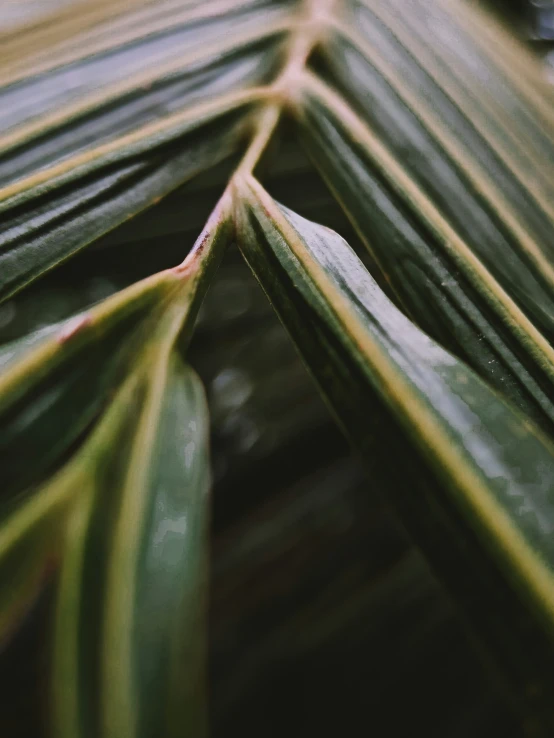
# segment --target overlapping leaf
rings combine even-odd
[[[80,46],[77,37],[70,39],[71,53],[58,38],[58,54],[41,56],[37,48],[24,74],[8,64],[10,45],[6,48],[5,85],[0,91],[2,110],[0,126],[0,301],[111,229],[146,208],[191,177],[234,153],[247,127],[253,103],[260,99],[262,85],[270,79],[278,58],[279,40],[287,26],[286,12],[278,6],[270,11],[260,3],[211,2],[190,4],[175,14],[179,4],[167,3],[119,18],[126,31],[111,28],[105,23],[84,28]]]
[[[198,303],[229,234],[228,210],[233,192],[240,245],[339,418],[450,589],[506,680],[515,701],[547,737],[553,730],[551,661],[554,613],[553,480],[554,364],[554,327],[552,225],[553,96],[526,55],[483,17],[455,0],[270,2],[266,0],[97,0],[0,39],[0,301],[191,178],[237,151],[250,132],[250,147],[212,220],[185,264],[136,285],[76,318],[0,349],[0,479],[3,507],[0,528],[0,639],[8,638],[54,564],[62,557],[53,659],[53,719],[56,736],[108,737],[203,735],[201,595],[205,566],[206,416],[201,387],[176,350],[178,336],[189,334]],[[340,237],[276,205],[251,175],[284,110],[293,112],[311,156],[377,261],[402,310],[433,338],[429,338],[387,299]]]
[[[151,347],[151,354],[123,388],[99,428],[72,463],[41,494],[78,495],[67,524],[54,638],[53,688],[54,730],[60,737],[97,736],[203,735],[205,730],[204,639],[204,592],[206,585],[206,534],[208,477],[207,456],[207,416],[202,387],[198,379],[167,346]]]
[[[113,397],[128,376],[145,371],[142,364],[150,365],[165,343],[174,344],[179,333],[181,343],[188,337],[208,281],[219,260],[229,232],[228,199],[223,199],[193,250],[181,266],[145,280],[59,327],[53,327],[3,348],[0,358],[4,367],[0,389],[0,418],[1,480],[3,520],[0,529],[0,564],[5,572],[13,571],[2,580],[2,596],[8,603],[2,610],[2,637],[7,633],[34,595],[49,564],[59,553],[59,536],[54,533],[62,524],[68,506],[49,494],[36,494],[35,489],[67,460],[70,453],[83,455],[87,459],[87,445],[79,450],[88,433],[109,408]],[[13,584],[25,567],[31,568],[24,580],[32,584],[19,595]],[[74,495],[80,495],[77,483],[71,488]],[[153,463],[163,454],[159,448]],[[163,447],[172,448],[167,438]]]
[[[480,374],[551,432],[553,419],[554,351],[475,255],[458,231],[451,228],[436,207],[406,174],[404,167],[388,151],[376,135],[348,110],[337,95],[313,78],[307,78],[305,95],[299,114],[307,146],[320,169],[349,214],[362,238],[376,257],[388,281],[408,313],[431,335],[474,366]],[[524,275],[521,265],[517,262],[512,265],[514,274]],[[528,285],[532,299],[539,299],[540,292]],[[440,167],[443,160],[430,156]]]
[[[276,205],[256,181],[250,178],[238,182],[239,242],[249,264],[260,281],[346,431],[363,451],[372,469],[389,488],[409,526],[419,535],[419,543],[433,553],[449,550],[445,560],[434,562],[471,617],[477,616],[476,628],[486,631],[487,647],[498,650],[495,655],[521,687],[525,679],[536,678],[552,687],[548,670],[537,655],[549,640],[525,623],[525,606],[540,619],[551,637],[554,623],[552,533],[554,522],[551,476],[554,465],[554,447],[527,419],[502,401],[473,372],[416,328],[386,297],[341,237]],[[525,642],[511,665],[504,653],[506,632],[492,633],[491,623],[500,618],[510,619],[509,629]],[[478,572],[473,569],[471,587],[453,573],[470,569],[490,557],[488,564]],[[552,726],[550,709],[542,704],[543,718]],[[508,595],[512,583],[517,584],[518,598]],[[479,598],[478,615],[475,611],[475,597]]]

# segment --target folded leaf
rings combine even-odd
[[[207,480],[207,420],[202,387],[191,371],[182,365],[176,346],[186,346],[202,297],[229,235],[229,197],[223,197],[190,254],[179,267],[150,277],[61,326],[54,326],[3,348],[0,358],[6,369],[0,380],[0,400],[3,504],[0,526],[0,643],[9,637],[42,588],[46,576],[63,557],[59,617],[62,623],[55,657],[56,735],[99,735],[92,723],[102,725],[102,735],[153,735],[163,722],[169,735],[177,735],[185,723],[196,736],[204,729],[202,624],[205,569],[204,541]],[[105,648],[103,666],[91,666],[94,678],[82,671],[81,636],[83,629],[98,628],[103,621],[97,638],[83,647]],[[81,560],[80,544],[73,541],[83,525],[92,551],[101,550],[88,564]],[[97,588],[99,557],[102,561],[103,581],[101,590]],[[91,594],[80,590],[91,577]],[[92,623],[80,622],[94,612]],[[68,633],[75,639],[67,645]]]
[[[58,263],[66,259],[98,237],[150,205],[206,167],[216,163],[232,153],[238,142],[244,122],[245,104],[252,96],[250,92],[238,92],[219,102],[203,105],[146,127],[140,131],[81,154],[0,190],[0,211],[3,217],[0,232],[0,300],[4,299]]]
[[[554,156],[554,109],[544,94],[528,96],[533,83],[521,86],[516,69],[527,62],[522,50],[508,73],[494,53],[494,45],[481,49],[485,35],[478,26],[470,36],[466,27],[473,15],[455,8],[459,3],[447,1],[386,4],[366,0],[353,6],[350,23],[339,26],[337,37],[326,51],[326,66],[321,70],[361,114],[374,135],[395,154],[407,174],[506,289],[551,340],[554,335],[554,303],[551,296],[554,283],[553,253],[550,235],[554,221],[552,178],[548,166]],[[428,42],[431,28],[433,43]],[[540,78],[537,68],[533,77]]]
[[[536,64],[476,11],[458,0],[349,0],[343,4],[328,0],[96,0],[37,19],[25,29],[0,30],[0,302],[207,168],[209,178],[187,189],[188,230],[228,175],[233,179],[193,252],[181,266],[154,276],[78,316],[0,349],[0,645],[12,634],[61,557],[51,659],[51,729],[62,738],[143,738],[205,734],[203,659],[207,455],[205,399],[198,381],[181,360],[205,285],[229,235],[230,196],[234,191],[240,244],[348,434],[361,449],[376,487],[386,493],[450,590],[531,731],[549,738],[553,733],[554,516],[551,485],[554,447],[540,428],[554,431],[554,311],[552,135],[554,93],[539,77]],[[251,176],[285,109],[294,111],[313,158],[379,263],[401,310],[386,298],[340,237],[277,206]],[[165,261],[144,253],[153,234],[182,232],[182,203],[173,197],[174,219],[157,230],[161,209],[102,240],[125,285]],[[232,682],[229,695],[238,695],[293,632],[318,610],[316,602],[288,624]],[[318,651],[326,632],[352,620],[345,592],[366,597],[354,579],[308,639]],[[288,190],[292,169],[283,153],[274,169],[291,202],[306,187],[300,181]],[[0,311],[0,324],[26,312],[19,299]],[[249,133],[253,136],[236,173],[230,173],[232,157]],[[57,290],[53,282],[30,295],[40,302]],[[304,208],[326,208],[311,188]],[[57,320],[72,310],[60,305],[43,319]],[[231,330],[220,345],[236,354]],[[125,264],[137,238],[136,265]],[[283,373],[276,371],[271,385],[282,385]]]
[[[277,206],[254,179],[246,177],[237,183],[237,216],[240,247],[346,431],[362,451],[373,471],[384,483],[408,525],[504,672],[509,675],[515,703],[533,703],[533,711],[551,731],[554,719],[548,700],[542,700],[544,686],[553,687],[550,667],[554,612],[554,545],[554,501],[550,482],[554,461],[554,448],[528,420],[504,402],[463,363],[446,352],[419,330],[384,295],[346,243],[338,235]],[[540,684],[535,693],[525,687],[532,678]]]
[[[208,487],[207,410],[200,381],[166,345],[166,349],[151,356],[122,389],[97,430],[71,464],[51,484],[50,488],[76,497],[68,522],[55,625],[53,672],[54,730],[59,737],[104,736],[203,735],[205,730],[204,673],[204,596],[206,585],[206,548]]]
[[[535,88],[536,92],[526,111],[540,117],[552,96],[551,85],[545,84],[536,58],[529,55],[527,49],[510,36],[491,24],[490,18],[475,18],[476,7],[468,14],[462,11],[465,21],[472,25],[469,35],[464,22],[456,21],[456,5],[449,5],[455,16],[448,20],[447,31],[439,22],[432,44],[420,12],[396,13],[391,3],[386,5],[366,2],[355,5],[355,24],[364,37],[388,58],[408,85],[419,94],[419,101],[423,105],[432,99],[435,110],[456,135],[470,158],[480,160],[494,171],[494,177],[500,176],[502,186],[511,184],[504,180],[502,162],[535,197],[544,187],[552,194],[553,186],[545,159],[535,158],[527,140],[527,127],[518,124],[517,106],[521,104],[517,94]],[[506,67],[506,59],[498,59],[496,52],[504,49],[511,58]],[[447,41],[448,36],[455,41],[459,52],[452,54],[452,41]],[[522,70],[527,80],[520,90]],[[483,83],[489,87],[484,95],[482,88]],[[517,54],[518,64],[512,63]],[[552,208],[551,199],[546,205]]]
[[[85,97],[105,86],[130,79],[139,72],[143,73],[179,59],[186,63],[188,53],[197,53],[218,41],[224,41],[247,30],[261,30],[288,17],[288,7],[266,0],[208,0],[193,3],[180,0],[161,0],[155,3],[133,3],[134,9],[128,2],[102,3],[104,7],[97,1],[94,6],[69,9],[67,19],[50,17],[50,23],[24,28],[1,39],[3,51],[0,84],[6,87],[5,93],[10,109],[3,108],[0,120],[6,127],[6,121],[22,122],[25,111],[30,119],[43,111],[52,109]]]
[[[62,13],[58,25],[31,27],[20,35],[9,35],[3,42],[3,61],[0,71],[0,301],[14,293],[85,246],[154,203],[175,188],[234,152],[247,125],[251,104],[260,98],[262,85],[270,79],[277,61],[279,41],[291,23],[287,6],[268,7],[261,3],[212,0],[206,3],[176,3],[172,1],[131,8],[100,6],[80,16]]]
[[[175,61],[162,64],[154,62],[145,69],[111,86],[104,80],[95,87],[92,94],[71,101],[67,106],[57,107],[47,116],[41,105],[41,96],[37,104],[37,118],[28,122],[17,117],[17,106],[10,105],[8,88],[0,96],[13,118],[12,124],[0,117],[0,184],[4,187],[34,172],[76,155],[80,151],[89,150],[144,128],[206,101],[212,101],[231,92],[235,93],[264,83],[275,65],[276,41],[282,28],[282,24],[267,28],[245,29],[224,46],[219,39],[204,47],[179,55]],[[24,103],[22,115],[28,116],[29,90],[19,91]],[[56,74],[51,86],[58,91],[60,82]],[[108,69],[121,71],[112,59]],[[42,80],[37,90],[44,93],[45,84]]]
[[[484,378],[552,435],[554,428],[554,351],[489,274],[483,279],[483,267],[473,258],[466,241],[446,224],[437,211],[417,209],[411,199],[411,187],[415,187],[400,160],[392,157],[383,146],[381,140],[351,113],[344,115],[345,106],[342,100],[326,87],[311,78],[307,81],[306,92],[297,112],[308,151],[346,211],[408,314],[430,335],[467,362]],[[533,300],[539,298],[534,285],[528,287]],[[522,273],[521,263],[514,260],[514,272]],[[442,167],[437,156],[430,156],[429,160]],[[460,199],[452,197],[458,206]]]
[[[150,344],[153,330],[169,309],[178,309],[184,323],[184,332],[189,334],[208,282],[219,261],[229,233],[226,201],[222,200],[194,248],[182,265],[149,278],[108,299],[96,307],[68,321],[61,327],[44,331],[1,349],[0,360],[3,370],[0,380],[0,486],[4,503],[53,471],[73,444],[77,443],[106,406],[112,394]]]

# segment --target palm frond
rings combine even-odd
[[[0,639],[12,635],[55,564],[59,566],[51,677],[54,733],[63,736],[201,735],[205,732],[203,594],[205,588],[208,463],[206,408],[201,383],[183,360],[202,298],[228,242],[236,241],[341,425],[454,599],[486,658],[493,663],[524,722],[545,737],[553,730],[552,695],[554,468],[554,329],[551,162],[554,158],[554,95],[534,57],[479,9],[455,0],[372,1],[166,0],[99,1],[61,8],[46,21],[32,13],[25,28],[6,27],[0,37],[0,301],[18,301],[20,291],[104,236],[105,251],[140,238],[141,221],[125,235],[123,224],[173,192],[181,231],[207,201],[219,200],[202,234],[181,265],[158,272],[74,316],[0,347],[0,476],[4,506],[0,528]],[[298,139],[361,239],[365,266],[340,236],[278,204],[259,183],[284,124]],[[204,172],[209,184],[182,186]]]

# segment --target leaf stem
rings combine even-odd
[[[330,25],[329,21],[333,16],[332,8],[337,4],[337,0],[304,0],[300,7],[298,17],[289,35],[284,65],[281,71],[268,89],[268,101],[257,115],[254,127],[255,132],[251,142],[233,177],[240,178],[252,173],[264,152],[279,122],[283,109],[294,101],[302,86],[302,77],[307,62],[315,47],[320,44]]]
[[[255,124],[255,133],[245,154],[232,177],[239,177],[243,175],[251,174],[260,159],[268,144],[279,122],[283,106],[281,102],[273,102],[269,103],[261,109],[258,113]]]

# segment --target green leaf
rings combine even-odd
[[[79,93],[77,97],[64,85],[67,68],[56,69],[40,82],[32,79],[24,85],[0,90],[0,101],[5,107],[0,122],[2,126],[0,170],[0,183],[4,187],[38,171],[86,151],[144,129],[187,109],[259,86],[265,82],[275,65],[275,46],[284,22],[260,27],[259,21],[254,27],[249,23],[222,46],[221,40],[207,42],[199,48],[192,47],[183,55],[180,45],[178,57],[164,63],[140,45],[133,52],[135,59],[139,51],[143,69],[130,75],[118,65],[117,49],[105,57],[84,60],[79,63]],[[101,66],[88,91],[83,81],[87,66]],[[68,104],[54,105],[58,101],[53,92],[68,96]],[[116,73],[120,81],[110,84],[105,73]],[[35,87],[37,93],[30,110],[29,99]],[[194,36],[202,38],[198,28],[194,28]],[[164,37],[164,50],[168,44]]]
[[[430,3],[425,0],[416,0],[406,13],[397,10],[407,10],[401,0],[395,0],[387,6],[384,14],[388,24],[396,30],[403,27],[410,32],[419,48],[424,44],[437,63],[444,67],[444,72],[465,85],[485,116],[492,116],[503,132],[513,130],[515,145],[531,153],[542,144],[551,147],[551,135],[549,131],[553,121],[553,100],[552,87],[541,70],[537,58],[513,36],[503,30],[501,25],[477,7],[446,0]],[[382,15],[382,6],[370,0],[362,0],[363,5]],[[538,158],[537,163],[547,172],[547,162]],[[429,40],[429,27],[435,32],[431,44]],[[509,120],[505,114],[508,109],[511,114]]]
[[[261,39],[271,29],[283,28],[291,13],[287,5],[266,0],[206,0],[192,3],[181,0],[162,0],[155,3],[96,3],[94,8],[69,9],[66,18],[51,17],[49,25],[30,26],[2,39],[3,53],[0,81],[9,109],[3,108],[1,120],[5,127],[16,125],[99,94],[102,88],[113,89],[116,84],[126,85],[140,76],[164,71],[169,65],[188,67],[192,56],[197,58],[223,41],[223,50],[232,36],[238,49],[243,33],[258,33]],[[77,67],[79,75],[72,73]]]
[[[470,369],[423,334],[386,297],[341,237],[276,205],[255,180],[246,177],[237,183],[237,214],[240,247],[345,430],[362,451],[376,476],[387,484],[388,492],[419,542],[495,658],[512,681],[514,700],[535,702],[534,711],[552,728],[554,717],[548,704],[525,688],[532,678],[552,688],[549,665],[552,654],[550,638],[554,632],[554,549],[552,542],[554,515],[550,471],[554,463],[554,447],[527,419],[493,393]]]
[[[243,106],[252,95],[248,91],[177,114],[138,132],[86,152],[0,190],[0,210],[2,217],[0,240],[0,300],[5,299],[28,283],[114,227],[150,205],[201,170],[223,159],[235,149],[244,121],[243,115],[223,115]]]
[[[207,417],[201,384],[179,358],[175,345],[185,349],[205,289],[229,236],[229,196],[223,197],[187,259],[178,267],[148,278],[61,326],[55,326],[3,349],[0,359],[8,367],[0,379],[3,514],[0,525],[0,642],[10,635],[43,586],[46,576],[61,557],[63,565],[59,611],[62,624],[56,651],[56,735],[86,735],[97,719],[102,721],[102,736],[152,734],[162,722],[168,735],[177,735],[185,722],[198,735],[205,722],[203,696],[202,594],[205,582],[204,536],[207,498]],[[99,624],[84,622],[93,610],[104,623],[98,636],[105,648],[103,665],[98,667],[101,697],[95,679],[68,672],[74,666],[80,674],[81,635]],[[90,531],[90,541],[93,572],[75,574],[76,567],[86,566],[72,540],[83,524]],[[76,591],[91,577],[91,589],[81,593],[87,602],[76,605]],[[104,556],[104,578],[101,590],[96,587],[98,561]],[[70,631],[76,640],[68,647],[64,639]],[[100,718],[98,699],[105,714]]]
[[[554,311],[552,139],[554,93],[540,77],[536,63],[468,3],[451,0],[349,0],[341,4],[330,0],[94,0],[49,15],[24,7],[28,27],[0,32],[0,302],[113,229],[118,229],[99,249],[30,292],[29,306],[57,297],[56,290],[79,292],[89,263],[105,279],[116,261],[120,285],[163,265],[167,251],[147,239],[192,229],[225,187],[225,194],[192,253],[181,266],[161,273],[62,323],[0,348],[0,643],[6,643],[61,558],[51,676],[52,734],[76,738],[202,735],[206,729],[202,686],[207,462],[205,401],[198,381],[182,361],[200,300],[230,232],[230,198],[234,196],[240,244],[343,426],[368,463],[372,485],[386,493],[455,599],[529,730],[549,738],[554,731],[552,481],[554,419]],[[285,112],[292,112],[312,158],[378,263],[396,304],[386,298],[340,237],[277,206],[252,177]],[[284,148],[269,165],[291,203],[311,183],[298,208],[328,216],[313,186],[317,173],[300,182]],[[209,178],[186,189],[186,214],[176,192],[170,219],[160,208],[124,228],[116,228],[204,170]],[[314,646],[362,601],[344,601],[339,619],[330,611],[315,630]],[[254,658],[229,689],[235,694],[257,677]],[[265,649],[265,662],[318,604]],[[235,356],[235,333],[227,329],[217,352]],[[26,311],[18,298],[0,314],[0,323]],[[243,143],[246,149],[234,174],[230,170]],[[41,322],[70,313],[60,306]],[[276,368],[271,383],[277,386],[284,375]],[[135,239],[136,263],[126,263]]]
[[[497,27],[491,27],[490,19],[479,18],[476,28],[475,9],[469,14],[461,13],[472,26],[470,33],[453,16],[448,20],[447,31],[438,22],[436,36],[432,44],[419,12],[395,13],[392,4],[358,4],[354,19],[361,33],[390,63],[390,67],[396,70],[395,81],[405,80],[405,85],[418,93],[418,108],[432,105],[448,128],[457,135],[469,158],[482,162],[504,187],[517,189],[519,182],[511,183],[506,168],[535,197],[541,197],[541,189],[553,194],[551,178],[544,158],[534,158],[527,139],[528,128],[518,125],[517,114],[506,115],[506,110],[516,113],[514,107],[520,106],[519,95],[536,88],[527,110],[540,117],[552,95],[550,85],[541,84],[542,77],[535,58],[531,58],[526,49]],[[504,51],[511,60],[495,58],[497,50]],[[457,43],[458,51],[453,54],[447,35]],[[544,205],[552,209],[551,198]],[[520,90],[522,76],[526,81]],[[512,64],[516,55],[519,63]]]
[[[59,29],[52,20],[53,30],[31,28],[20,36],[5,38],[0,93],[0,298],[4,300],[93,241],[146,208],[183,183],[234,153],[249,123],[252,106],[266,93],[263,87],[274,73],[281,38],[291,23],[287,7],[263,7],[257,2],[213,1],[206,3],[163,2],[147,8],[98,7],[96,12],[84,13],[82,18],[62,13]]]
[[[2,497],[5,502],[40,480],[57,464],[101,412],[111,391],[125,375],[125,370],[148,335],[147,324],[159,301],[167,300],[172,288],[179,281],[169,272],[149,279],[109,299],[103,304],[65,322],[62,327],[47,331],[50,335],[27,338],[3,349],[2,356],[5,368],[0,378],[0,466]],[[29,458],[35,459],[31,466],[28,462]]]
[[[310,77],[298,114],[308,151],[378,263],[404,309],[426,332],[468,363],[485,379],[552,435],[554,428],[554,351],[494,279],[473,256],[468,242],[448,225],[425,192],[420,191],[401,162],[389,154],[380,138],[367,128],[330,89]],[[430,153],[420,161],[435,161],[440,169],[444,159]],[[511,268],[520,275],[525,274],[521,261],[515,260]],[[527,285],[528,293],[536,300],[540,294],[533,285]],[[458,204],[461,198],[453,195],[451,202]],[[482,239],[491,248],[490,240]],[[509,262],[507,254],[502,263]]]
[[[552,107],[541,98],[525,101],[514,70],[507,74],[491,54],[478,47],[483,34],[477,31],[470,39],[451,2],[417,2],[408,11],[396,13],[369,2],[356,11],[357,26],[361,26],[363,33],[347,30],[347,38],[338,37],[327,53],[330,68],[327,72],[382,144],[390,148],[409,175],[502,285],[551,340],[554,335],[554,304],[551,297],[554,284],[553,252],[550,235],[554,220],[552,180],[547,166],[554,156]],[[433,45],[429,44],[427,27],[436,29]],[[439,67],[444,67],[436,82],[428,78]],[[388,41],[387,52],[374,48]],[[506,128],[512,136],[506,144]],[[406,32],[393,36],[405,25]],[[460,78],[466,91],[459,91]]]
[[[67,527],[55,625],[53,670],[54,730],[60,737],[98,736],[203,735],[205,730],[204,671],[204,624],[205,616],[207,507],[209,482],[207,410],[201,383],[195,376],[169,348],[151,355],[120,392],[98,429],[74,460],[52,483],[50,488],[76,498]]]
[[[61,542],[66,506],[65,498],[55,494],[39,495],[23,508],[7,520],[3,520],[0,529],[0,646],[4,645],[12,635],[37,597],[49,575],[54,571],[61,555]]]
[[[182,322],[183,341],[188,340],[200,303],[229,236],[228,201],[224,197],[196,244],[182,265],[149,278],[125,290],[85,313],[71,319],[58,328],[52,328],[3,348],[0,354],[3,371],[0,379],[0,487],[4,504],[18,499],[18,495],[56,469],[74,444],[79,443],[109,402],[110,397],[149,346],[156,327],[169,311],[177,310]]]

